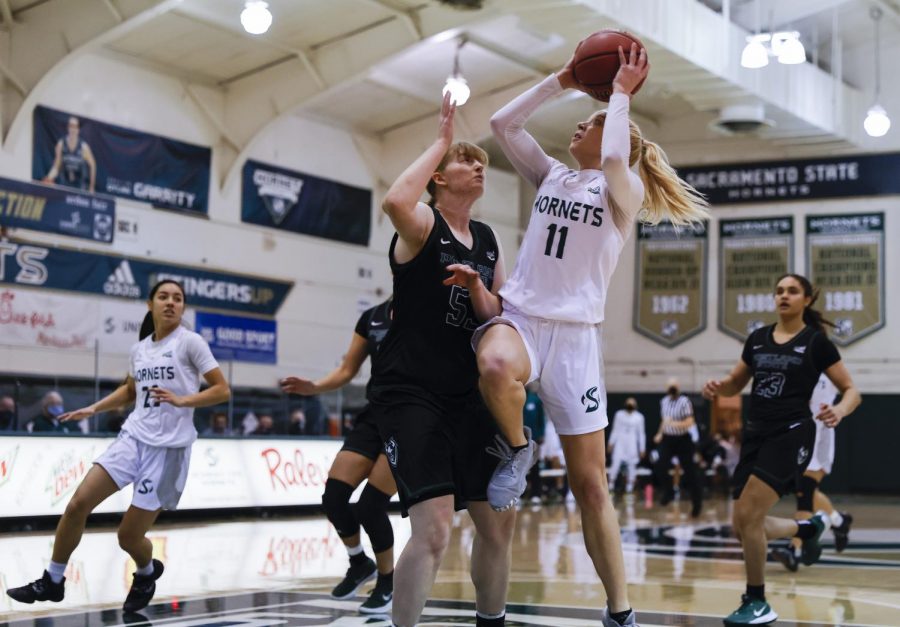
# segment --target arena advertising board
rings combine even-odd
[[[49,186],[0,178],[0,225],[49,232],[107,243],[112,243],[116,214],[115,200],[107,197]]]
[[[208,343],[214,356],[218,359],[223,360],[275,364],[277,360],[277,322],[273,320],[266,320],[235,316],[229,316],[198,311],[196,318],[196,330]]]
[[[830,158],[705,165],[678,168],[679,175],[705,195],[711,204],[730,204],[860,196],[900,194],[900,177],[895,176],[900,169],[900,153],[871,154]]]
[[[633,326],[636,331],[667,347],[673,347],[705,329],[706,315],[708,227],[706,223],[689,227],[676,228],[670,223],[664,222],[657,225],[639,224],[636,245],[637,264]]]
[[[885,322],[884,212],[862,214],[806,216],[807,275],[821,293],[816,305],[836,327],[830,335],[837,345],[846,346],[882,328]]]
[[[200,308],[231,310],[258,315],[274,316],[292,288],[293,282],[266,279],[114,255],[108,255],[48,246],[11,239],[0,241],[0,284],[6,283],[29,287],[39,287],[143,300],[148,298],[150,289],[158,280],[171,279],[179,281],[184,287],[188,304]]]
[[[259,162],[249,160],[244,164],[242,176],[242,221],[249,223],[360,245],[367,246],[370,238],[372,201],[372,192],[368,190]]]
[[[774,288],[776,280],[793,268],[793,217],[787,216],[744,220],[720,220],[719,225],[719,328],[725,333],[742,341],[755,329],[775,321],[775,309]]]
[[[37,105],[33,115],[33,141],[32,178],[63,186],[145,202],[157,207],[204,215],[208,212],[211,160],[210,148],[114,125]]]
[[[200,438],[193,444],[188,478],[178,509],[183,510],[320,504],[329,469],[342,444],[340,440],[325,439],[229,438]],[[47,436],[0,436],[0,502],[4,504],[0,516],[7,517],[60,514],[96,458],[115,440],[111,437]],[[95,512],[124,512],[131,502],[132,488],[128,487],[105,500]]]

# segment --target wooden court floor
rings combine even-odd
[[[151,535],[156,555],[167,563],[153,604],[140,615],[123,615],[120,610],[134,565],[117,546],[114,529],[104,528],[87,533],[69,566],[66,599],[60,604],[21,605],[2,595],[0,602],[0,625],[25,626],[152,624],[177,626],[354,625],[390,625],[386,617],[363,617],[356,612],[357,601],[333,601],[326,594],[347,568],[346,553],[326,520],[319,516],[160,526]],[[641,625],[713,626],[737,606],[744,584],[740,550],[728,528],[730,502],[723,497],[709,502],[698,520],[688,518],[689,504],[648,507],[639,499],[617,498],[631,599]],[[792,574],[775,562],[767,566],[767,597],[780,616],[777,625],[836,626],[867,625],[900,626],[900,498],[835,499],[840,509],[851,511],[855,520],[848,549],[838,556],[827,533],[822,562]],[[597,625],[597,610],[606,599],[582,542],[579,511],[573,504],[525,506],[520,510],[515,538],[507,625]],[[450,548],[421,624],[429,625],[474,625],[473,592],[468,575],[468,558],[474,530],[467,516],[458,515]],[[50,533],[0,534],[0,586],[4,590],[37,577],[46,565],[53,539]],[[408,524],[394,517],[398,549],[408,540]],[[778,511],[790,515],[787,498]]]

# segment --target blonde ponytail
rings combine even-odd
[[[687,226],[692,223],[701,222],[709,217],[709,206],[704,196],[690,184],[680,178],[671,166],[663,149],[656,143],[642,139],[639,172],[645,188],[644,208],[640,217],[641,221],[656,225],[666,218],[676,226]]]

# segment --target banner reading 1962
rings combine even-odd
[[[720,221],[719,329],[742,341],[755,329],[775,321],[775,308],[774,291],[775,281],[793,267],[793,218],[789,216],[757,219]]]
[[[817,306],[836,327],[831,336],[836,344],[845,346],[883,327],[885,323],[884,278],[884,212],[866,214],[815,216],[807,216],[807,275],[820,292],[820,299]]]
[[[706,224],[676,229],[670,222],[657,225],[639,225],[636,244],[637,258],[634,327],[636,331],[667,347],[673,347],[703,330],[706,325],[705,307],[708,228]]]

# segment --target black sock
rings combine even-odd
[[[376,587],[382,586],[393,587],[393,571],[385,574],[379,573],[376,583]]]
[[[746,589],[746,596],[764,601],[765,601],[765,585],[754,586],[747,584]]]
[[[522,450],[526,449],[528,447],[528,443],[526,441],[526,444],[519,446],[515,446],[511,447],[512,452],[515,453]]]
[[[498,617],[490,618],[486,618],[476,613],[476,627],[504,627],[505,623],[505,614]]]
[[[811,539],[816,535],[818,528],[808,520],[797,521],[798,526],[798,530],[795,536],[801,539]]]
[[[620,612],[613,613],[610,610],[609,615],[614,621],[620,625],[623,625],[628,618],[632,612],[632,608],[628,608],[627,610]]]
[[[358,553],[358,554],[350,556],[350,561],[351,565],[357,565],[365,563],[368,559],[367,555],[363,552]]]

